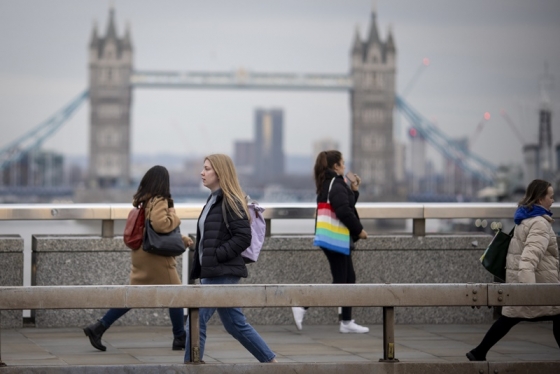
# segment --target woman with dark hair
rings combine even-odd
[[[162,166],[154,166],[146,172],[133,198],[133,207],[145,209],[146,218],[149,218],[154,230],[160,233],[168,233],[174,230],[181,222],[175,211],[170,192],[169,174],[166,168]],[[176,261],[174,257],[168,257],[152,254],[142,250],[141,247],[131,251],[131,262],[130,285],[182,284],[176,269]],[[106,348],[101,341],[102,335],[114,322],[128,312],[131,308],[114,308],[107,311],[101,319],[83,329],[93,347],[104,352]],[[186,334],[184,328],[184,313],[183,308],[169,308],[169,312],[174,339],[172,345],[172,350],[181,350],[185,348]],[[186,247],[190,246],[194,242],[189,238],[183,235],[183,241]]]
[[[552,229],[551,206],[554,201],[553,196],[554,192],[550,182],[536,179],[530,183],[524,197],[519,204],[514,216],[515,227],[514,234],[509,246],[506,261],[506,283],[560,283],[559,276],[559,254],[556,235]],[[503,306],[501,315],[491,327],[479,345],[465,355],[471,361],[485,361],[487,352],[517,324],[523,321],[535,322],[540,321],[553,321],[553,335],[560,348],[560,306]]]
[[[248,271],[241,253],[249,247],[252,237],[247,205],[243,191],[239,183],[233,162],[230,157],[224,154],[212,154],[205,158],[201,177],[203,185],[209,189],[211,193],[198,219],[196,241],[190,278],[199,279],[202,285],[238,284],[240,279],[248,277]],[[276,363],[276,356],[259,334],[246,320],[241,308],[199,308],[199,327],[200,331],[199,356],[202,363],[205,349],[207,323],[216,311],[226,331],[244,346],[260,363]],[[191,363],[190,337],[187,336],[184,363]],[[230,228],[228,228],[224,220],[225,215]],[[186,327],[187,335],[190,328]],[[187,319],[187,325],[191,322]]]
[[[355,284],[356,280],[352,259],[352,250],[356,241],[360,239],[367,239],[367,234],[364,230],[355,207],[359,194],[360,178],[356,175],[349,188],[344,178],[345,170],[345,163],[341,153],[336,150],[319,152],[314,168],[314,175],[317,197],[317,203],[323,203],[329,201],[338,219],[348,228],[351,238],[350,246],[351,250],[349,255],[347,255],[321,248],[328,260],[334,284]],[[352,318],[352,307],[342,307],[342,319],[339,329],[341,333],[369,333],[369,328],[356,324]],[[301,330],[304,316],[308,307],[293,307],[292,311],[296,327]]]

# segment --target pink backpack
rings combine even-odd
[[[250,217],[250,222],[252,238],[250,246],[246,250],[241,253],[241,255],[246,263],[252,263],[257,261],[264,242],[266,230],[266,223],[262,213],[263,213],[265,209],[259,205],[257,201],[251,200],[249,196],[246,196],[247,204]],[[222,207],[223,219],[229,232],[230,230],[226,215],[225,199],[222,203]]]

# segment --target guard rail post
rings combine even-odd
[[[420,236],[425,236],[426,234],[426,222],[425,218],[414,218],[413,221],[413,236],[417,237]]]
[[[102,220],[102,235],[100,235],[104,238],[113,238],[114,236],[114,220]]]
[[[190,362],[194,364],[201,364],[200,355],[200,323],[199,308],[192,308],[192,307],[188,309],[189,319],[190,350]]]
[[[0,312],[0,367],[5,367],[6,365],[2,360],[1,353],[2,349],[1,351],[1,309]]]
[[[383,362],[399,362],[399,360],[395,358],[395,339],[394,326],[395,322],[394,307],[383,307],[383,358],[378,361]]]
[[[265,232],[265,237],[270,237],[271,235],[271,219],[265,219],[265,223],[266,227]]]

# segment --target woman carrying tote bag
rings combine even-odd
[[[137,208],[141,206],[145,209],[146,216],[155,231],[161,233],[169,233],[179,226],[181,222],[174,209],[170,191],[169,174],[166,168],[162,166],[155,166],[148,170],[142,179],[136,193],[133,198],[133,206]],[[163,285],[182,284],[176,269],[176,261],[174,257],[159,256],[142,250],[142,242],[138,248],[131,250],[131,262],[130,285]],[[106,351],[106,347],[102,344],[101,339],[105,331],[117,320],[128,312],[131,308],[114,308],[107,311],[101,319],[83,329],[84,333],[88,336],[92,346],[101,351]],[[169,308],[169,312],[174,339],[172,345],[172,350],[181,350],[185,348],[186,334],[184,328],[184,313],[183,308]],[[190,238],[182,236],[184,244],[187,248],[193,243]]]
[[[554,201],[553,196],[554,192],[550,183],[543,180],[534,180],[529,184],[525,195],[514,215],[515,227],[514,234],[509,246],[506,261],[506,283],[550,283],[559,284],[559,254],[556,235],[552,228],[552,213],[550,209]],[[523,321],[535,322],[552,320],[554,337],[560,348],[560,306],[504,306],[502,310],[502,315],[494,323],[488,331],[480,344],[465,355],[471,361],[485,361],[488,351],[501,339],[506,335],[513,326]]]
[[[321,247],[328,260],[334,284],[355,284],[356,280],[352,259],[352,249],[356,241],[360,239],[367,239],[367,234],[360,221],[355,205],[359,196],[359,191],[360,178],[354,174],[354,180],[349,188],[344,179],[345,165],[342,153],[334,149],[318,153],[314,169],[314,173],[318,204],[329,202],[331,207],[339,221],[349,230],[350,237],[348,243],[350,250],[348,255]],[[369,328],[356,324],[352,318],[352,307],[342,307],[342,319],[339,330],[342,333],[369,333]],[[302,330],[302,322],[308,307],[292,307],[294,321],[298,330]]]

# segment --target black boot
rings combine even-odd
[[[486,357],[480,357],[480,356],[476,351],[475,349],[472,350],[466,353],[466,357],[471,361],[486,361]]]
[[[90,342],[93,347],[101,351],[106,351],[106,347],[102,344],[101,340],[103,333],[108,329],[98,320],[97,322],[88,326],[83,329],[85,335],[89,337]]]
[[[182,335],[178,337],[174,337],[172,346],[172,350],[183,350],[185,349],[186,339],[186,332],[182,332],[184,333]]]

